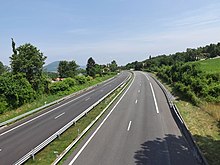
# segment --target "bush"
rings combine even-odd
[[[93,77],[89,76],[88,77],[87,75],[86,80],[89,81],[93,80]]]
[[[36,93],[33,89],[31,85],[28,81],[24,76],[23,74],[12,75],[11,73],[7,73],[0,77],[0,92],[5,99],[6,103],[7,101],[8,106],[11,106],[12,108],[16,108],[27,102],[29,102],[36,98]]]
[[[58,82],[56,82],[50,85],[49,89],[51,93],[51,94],[55,94],[61,91],[63,91],[68,90],[69,86],[67,83],[60,81]]]
[[[87,81],[86,77],[83,75],[81,76],[76,76],[75,78],[79,85],[80,84],[85,84]]]
[[[72,86],[76,85],[76,80],[72,78],[65,78],[62,82],[66,84],[70,87],[74,87]]]

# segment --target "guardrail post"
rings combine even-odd
[[[33,160],[35,160],[34,149],[32,149],[32,154],[31,155]]]

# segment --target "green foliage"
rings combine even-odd
[[[25,103],[28,102],[32,101],[35,97],[36,96],[36,92],[33,90],[31,85],[24,76],[23,74],[18,74],[14,75],[10,73],[6,73],[0,77],[0,93],[1,97],[5,98],[5,102],[7,102],[7,105],[12,107],[13,108],[20,106]]]
[[[0,76],[3,72],[4,74],[4,66],[2,62],[0,60]]]
[[[77,73],[77,68],[79,67],[74,60],[69,62],[67,61],[60,61],[58,68],[58,72],[60,77],[63,78],[71,77],[73,78]]]
[[[24,44],[17,48],[16,49],[16,53],[15,53],[10,57],[11,61],[11,66],[13,75],[14,74],[22,73],[24,74],[26,78],[32,86],[34,90],[39,91],[41,83],[42,78],[43,68],[44,62],[46,58],[37,48],[30,44]]]
[[[95,62],[91,56],[88,60],[87,64],[87,68],[86,69],[87,75],[92,76],[90,77],[95,77],[96,71],[97,69],[95,65]]]
[[[65,78],[62,82],[66,84],[70,87],[72,87],[77,84],[76,80],[72,78]]]
[[[109,66],[110,71],[112,72],[116,72],[118,68],[118,66],[115,60],[113,60]]]
[[[169,66],[163,67],[161,68],[157,74],[157,76],[158,76],[167,82],[173,84],[175,90],[180,93],[186,98],[196,105],[197,104],[201,102],[198,98],[204,99],[207,101],[219,102],[220,100],[220,88],[219,81],[220,83],[220,78],[218,75],[214,74],[207,74],[199,69],[200,67],[198,63],[188,63],[184,64],[180,63],[176,63],[176,64],[170,67]]]
[[[87,78],[83,75],[81,76],[76,76],[75,78],[78,84],[85,84],[87,82]]]
[[[52,95],[53,94],[57,94],[59,92],[65,91],[69,89],[69,85],[64,81],[65,82],[62,81],[58,81],[60,82],[57,82],[50,84],[49,89]]]

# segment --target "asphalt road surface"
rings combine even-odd
[[[117,86],[122,82],[129,76],[130,72],[122,72],[121,74],[109,81],[92,89],[82,93],[79,95],[70,98],[41,112],[34,115],[0,130],[0,165],[10,165],[16,162],[20,158],[49,137],[85,110]]]
[[[84,140],[66,161],[64,164],[87,165],[133,165],[131,164],[142,165],[146,164],[149,165],[193,165],[198,164],[192,153],[190,148],[176,124],[172,116],[164,94],[154,80],[145,73],[139,72],[135,72],[135,76],[134,81],[115,106],[110,110],[108,115],[101,121],[99,123]]]

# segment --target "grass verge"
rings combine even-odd
[[[37,165],[47,165],[52,163],[56,158],[57,154],[60,154],[73,140],[77,138],[78,134],[82,132],[102,111],[111,101],[116,95],[120,92],[121,88],[119,88],[108,97],[105,99],[93,109],[84,117],[79,120],[76,124],[72,126],[60,136],[60,138],[55,140],[46,147],[35,156],[35,160],[29,159],[25,164],[30,165],[28,164]],[[75,148],[76,148],[78,143],[77,143],[64,158],[60,163],[62,163],[68,156],[68,154],[71,154]],[[82,140],[81,138],[80,142]],[[86,136],[85,134],[84,137]]]
[[[81,90],[97,84],[110,78],[116,75],[106,75],[108,76],[100,77],[99,77],[88,82],[84,84],[75,86],[67,91],[61,92],[55,95],[43,95],[38,98],[32,102],[31,103],[27,103],[20,107],[15,110],[8,111],[3,114],[0,115],[0,123],[8,120],[25,113],[42,106],[45,105],[45,102],[48,103],[52,102],[63,97],[71,94]]]
[[[219,165],[220,163],[220,110],[220,104],[207,103],[203,103],[203,104],[199,106],[195,106],[188,101],[183,98],[180,93],[175,93],[171,85],[164,82],[160,79],[160,80],[164,85],[176,98],[174,102],[177,106],[185,122],[196,142],[199,147],[210,165]],[[158,76],[157,79],[159,79]]]

